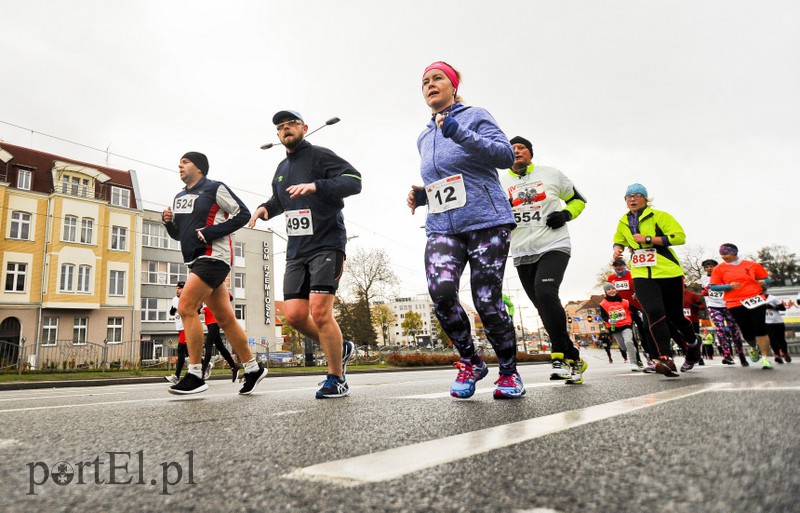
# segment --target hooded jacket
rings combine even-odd
[[[634,249],[655,248],[657,255],[656,265],[651,267],[635,267],[628,263],[633,278],[672,278],[684,275],[679,258],[671,247],[673,245],[681,245],[685,243],[686,237],[682,227],[671,215],[663,211],[655,210],[648,206],[640,212],[638,220],[638,228],[635,233],[640,233],[646,236],[667,238],[669,245],[656,245],[636,242],[633,237],[634,233],[630,225],[629,217],[627,212],[619,221],[617,230],[614,236],[614,244]]]
[[[496,168],[509,168],[514,162],[514,153],[508,139],[488,112],[481,108],[464,106],[457,102],[447,114],[458,124],[453,135],[447,139],[432,118],[418,138],[417,144],[421,159],[421,175],[426,188],[431,183],[461,174],[466,193],[466,202],[464,206],[437,213],[428,212],[426,219],[426,233],[453,234],[505,225],[513,228],[515,224],[511,207],[500,184]]]

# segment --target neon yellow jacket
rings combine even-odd
[[[628,265],[633,278],[670,278],[683,276],[684,272],[680,260],[671,246],[685,244],[686,237],[682,227],[671,215],[663,211],[654,210],[648,206],[640,214],[638,232],[646,236],[657,237],[666,237],[669,242],[668,246],[639,243],[634,240],[627,213],[620,219],[614,238],[614,244],[635,249],[654,247],[657,255],[656,265],[649,267],[635,267],[629,263]]]

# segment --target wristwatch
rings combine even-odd
[[[652,243],[652,237],[650,236],[646,236],[645,241],[648,244]]]

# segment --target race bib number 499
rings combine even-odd
[[[305,209],[301,210],[285,211],[286,226],[287,236],[300,236],[313,235],[313,225],[310,209]]]
[[[440,213],[462,207],[466,205],[466,191],[462,174],[458,174],[431,183],[424,188],[427,194],[428,210],[431,213]]]
[[[655,248],[647,248],[643,249],[639,249],[635,250],[632,259],[632,267],[651,267],[657,265],[657,254]]]

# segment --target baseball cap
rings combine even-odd
[[[273,124],[276,125],[280,123],[284,119],[295,119],[299,120],[305,124],[305,123],[302,117],[298,112],[289,110],[281,110],[274,115],[272,119]]]

